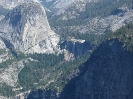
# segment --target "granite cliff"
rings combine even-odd
[[[35,2],[39,3],[39,1],[37,0],[0,0],[0,6],[2,6],[4,8],[8,9],[12,9],[21,4],[31,2]]]
[[[95,46],[95,44],[99,44],[98,40],[94,39],[96,36],[100,36],[102,34],[108,33],[109,30],[115,31],[124,25],[133,21],[133,15],[132,2],[130,5],[130,0],[120,0],[115,1],[109,0],[76,0],[78,1],[73,0],[69,1],[63,0],[44,0],[39,3],[38,0],[6,0],[4,1],[0,1],[0,8],[3,4],[4,9],[10,9],[8,14],[0,16],[0,84],[0,98],[3,99],[23,99],[24,97],[28,99],[40,99],[44,98],[49,99],[133,99],[133,80],[132,76],[133,66],[132,68],[133,60],[133,55],[131,51],[127,50],[128,46],[132,48],[132,29],[127,34],[126,32],[129,28],[133,29],[130,25],[120,31],[115,33],[119,34],[112,38],[117,38],[120,40],[114,39],[108,40],[103,42],[93,51],[92,50]],[[97,15],[97,13],[86,14],[89,9],[96,11],[97,5],[100,10]],[[45,2],[47,8],[43,7],[40,3],[44,4]],[[89,37],[89,42],[82,39]],[[87,35],[89,34],[94,34],[94,37]],[[107,8],[112,6],[111,11]],[[108,13],[103,14],[102,11],[107,12],[108,10]],[[48,11],[46,16],[45,8]],[[106,4],[114,4],[112,5],[106,6]],[[50,17],[49,12],[53,14]],[[90,52],[93,52],[89,58]],[[57,35],[53,30],[57,31]],[[104,7],[108,9],[105,11]],[[11,91],[15,92],[13,95]],[[57,8],[54,11],[53,8]],[[4,85],[5,89],[2,89]],[[126,1],[129,3],[124,3]],[[90,15],[94,15],[93,17]],[[29,95],[30,91],[32,91]],[[85,55],[82,57],[80,56]]]
[[[7,14],[3,20],[1,20],[0,25],[0,36],[8,43],[12,44],[12,46],[15,50],[20,51],[24,53],[36,53],[34,52],[41,53],[53,53],[56,48],[57,50],[57,45],[59,41],[59,36],[52,31],[47,20],[47,16],[46,16],[44,8],[38,3],[34,3],[30,2],[32,3],[25,3],[15,8]]]
[[[90,43],[84,40],[78,39],[71,38],[73,39],[63,41],[60,45],[60,49],[64,52],[64,56],[65,60],[70,61],[76,59],[74,58],[78,58],[83,55],[87,53],[91,52],[91,51],[93,48],[95,46]]]

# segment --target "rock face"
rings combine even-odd
[[[54,33],[51,29],[47,20],[46,14],[44,8],[38,3],[25,3],[15,8],[10,12],[8,14],[0,23],[0,36],[8,43],[12,44],[14,49],[20,51],[24,53],[36,53],[34,52],[41,53],[53,53],[56,48],[57,50],[57,45],[59,41],[59,36]]]
[[[84,76],[79,80],[76,86],[77,87],[76,92],[76,99],[133,99],[133,76],[132,78],[133,72],[133,55],[131,52],[127,51],[123,44],[121,43],[117,40],[109,40],[111,41],[107,41],[101,44],[93,54],[90,59],[87,63],[88,69]]]
[[[66,8],[72,4],[72,3],[81,1],[82,2],[86,1],[84,0],[73,0],[69,1],[65,0],[41,0],[45,5],[50,4],[50,7],[57,8]],[[90,1],[94,1],[92,0],[87,0]]]
[[[133,22],[133,9],[123,8],[119,9],[122,11],[114,15],[109,15],[105,17],[98,17],[92,18],[92,19],[87,21],[87,23],[83,25],[84,24],[78,25],[67,26],[61,27],[56,27],[57,32],[58,31],[61,31],[66,30],[73,33],[79,32],[80,33],[84,33],[99,34],[105,34],[107,30],[110,30],[114,32],[118,29],[127,24],[131,22]],[[63,19],[67,20],[68,18],[64,16],[63,16],[61,20],[65,20]],[[71,13],[69,18],[73,15]]]
[[[101,0],[68,0],[70,1],[66,0],[40,0],[42,3],[43,5],[44,3],[44,7],[45,5],[48,9],[52,10],[52,9],[56,9],[58,11],[53,10],[56,11],[53,13],[56,15],[60,15],[65,13],[66,14],[65,10],[66,12],[69,8],[74,7],[78,10],[84,10],[81,8],[85,8],[86,3],[91,2],[96,2]]]
[[[3,15],[0,15],[0,20],[1,20],[5,17]]]
[[[0,0],[0,5],[7,9],[12,9],[17,6],[23,3],[34,2],[40,2],[37,0]]]
[[[24,66],[24,63],[29,62],[26,60],[20,60],[22,61],[12,63],[11,65],[7,66],[7,68],[4,68],[0,69],[1,74],[0,75],[0,79],[1,79],[0,83],[5,83],[10,86],[15,87],[17,86],[18,76],[18,74]]]
[[[0,37],[0,63],[4,62],[9,59],[12,59],[12,56],[9,50],[6,46],[2,39]]]
[[[65,55],[65,60],[69,61],[81,56],[90,51],[93,49],[93,45],[90,44],[84,40],[76,39],[70,39],[72,40],[67,40],[60,44],[60,49],[63,50],[64,50],[64,55],[65,53],[64,57]]]
[[[61,34],[63,30],[64,31],[68,31],[74,33],[83,33],[100,34],[105,34],[108,30],[115,31],[121,27],[131,22],[133,22],[133,11],[132,7],[123,1],[123,4],[121,0],[111,1],[113,0],[79,0],[75,1],[71,0],[71,1],[70,5],[69,2],[62,0],[62,2],[60,1],[60,0],[55,0],[57,2],[53,4],[52,1],[53,0],[51,0],[47,2],[50,2],[54,5],[60,5],[59,7],[61,7],[62,8],[58,8],[57,13],[55,10],[54,13],[53,11],[54,15],[50,16],[50,22],[51,24],[56,17],[56,19],[55,23],[58,23],[53,26],[55,29],[55,30],[60,32]],[[98,12],[98,13],[103,12],[101,11],[105,12],[105,13],[109,11],[103,11],[103,10],[106,10],[107,6],[105,5],[110,5],[111,4],[116,4],[113,6],[118,6],[114,9],[108,9],[111,11],[107,14],[103,15],[97,14],[98,15],[92,14],[92,16],[91,18],[91,13],[86,15],[86,17],[83,16],[91,10],[89,8],[93,9],[92,10],[96,8],[97,9],[102,10]],[[101,8],[97,8],[98,5],[101,5],[102,3],[104,7],[105,6],[105,8],[103,7]],[[63,1],[65,6],[66,3],[67,4],[68,2],[68,5],[64,7],[62,3]],[[59,23],[61,23],[61,21],[63,25],[56,25]],[[86,7],[90,5],[94,5],[90,7]],[[65,25],[64,24],[65,22],[69,22]],[[97,11],[99,10],[93,11],[97,13]],[[51,21],[52,17],[54,19]],[[57,6],[53,6],[51,7],[55,7]],[[59,1],[61,2],[59,4]],[[61,6],[60,4],[62,4],[62,6]],[[68,26],[66,25],[69,24]],[[81,20],[81,24],[80,22]],[[132,6],[132,3],[131,4]]]

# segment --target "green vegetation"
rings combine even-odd
[[[2,54],[6,55],[6,52],[8,57],[12,57],[12,58],[5,61],[1,63],[0,64],[0,68],[5,68],[9,66],[7,65],[9,65],[14,61],[15,61],[13,56],[12,55],[10,51],[6,51],[6,49],[0,49],[0,55],[4,55]]]
[[[21,53],[16,56],[19,59],[27,58],[31,57],[35,61],[29,60],[29,62],[24,64],[26,65],[25,66],[21,71],[18,76],[19,78],[18,83],[19,81],[20,86],[24,87],[22,88],[24,89],[20,91],[25,91],[25,90],[41,88],[49,89],[53,89],[58,91],[62,91],[66,84],[69,83],[69,76],[72,72],[74,70],[80,67],[80,66],[84,66],[84,64],[89,58],[90,54],[87,54],[75,60],[68,62],[64,61],[64,55],[62,54],[57,55],[51,54],[31,54],[26,56]],[[120,40],[118,41],[124,42],[128,49],[132,51],[133,49],[133,25],[132,23],[125,26],[124,26],[115,32],[113,33],[111,32],[106,35],[104,39],[105,40],[113,39],[117,38]],[[89,37],[85,34],[79,34],[77,35],[73,34],[72,36],[76,35],[75,36],[75,38],[80,39],[85,39],[89,38],[90,41],[92,39],[93,43],[94,42],[100,42],[96,44],[101,44],[99,43],[104,41],[101,38],[101,41],[96,40],[95,35],[94,37],[89,35]],[[3,95],[9,96],[13,94],[13,93],[11,90],[12,88],[6,89],[6,87],[1,87],[0,91],[1,90],[5,90],[1,92]],[[5,86],[4,84],[3,86]],[[94,41],[93,40],[94,38]]]
[[[0,52],[0,54],[4,53],[8,53],[8,56],[12,59],[9,59],[1,63],[0,64],[0,68],[6,68],[14,62],[20,61],[20,60],[28,57],[26,56],[21,52],[17,52],[16,56],[12,53],[10,51],[6,51],[3,49],[1,49]]]
[[[26,57],[30,57],[34,59],[34,61],[30,61],[29,59],[29,63],[25,64],[25,66],[19,74],[18,77],[19,77],[19,81],[20,85],[24,87],[24,89],[34,88],[36,85],[36,83],[38,83],[40,79],[43,79],[45,75],[49,74],[47,73],[52,73],[53,67],[58,64],[62,61],[64,60],[64,55],[62,54],[60,54],[57,56],[53,54],[33,54]]]
[[[18,83],[24,88],[20,91],[23,91],[31,89],[43,88],[53,89],[58,91],[62,91],[65,86],[69,82],[68,78],[72,71],[80,67],[80,66],[84,66],[84,63],[89,59],[90,55],[90,53],[85,54],[87,55],[81,56],[81,57],[69,62],[64,61],[64,55],[62,54],[57,55],[51,54],[31,54],[26,56],[22,53],[18,53],[20,54],[14,54],[14,58],[0,64],[0,68],[5,68],[13,62],[18,61],[25,58],[30,58],[34,59],[33,61],[29,59],[29,63],[25,63],[25,66],[21,71],[18,76]],[[100,3],[99,2],[95,3],[91,3],[86,5],[86,9],[84,12],[80,12],[76,11],[81,14],[75,19],[70,20],[66,21],[60,21],[56,20],[59,18],[54,17],[53,19],[49,19],[53,27],[56,26],[65,26],[78,25],[85,24],[85,21],[98,16],[106,16],[110,14],[116,14],[122,11],[118,9],[117,9],[126,3],[128,6],[132,8],[132,6],[133,0],[119,0],[119,2],[110,0],[104,0]],[[70,38],[68,37],[73,37],[76,39],[83,39],[93,44],[98,46],[103,40],[107,40],[115,38],[119,38],[119,41],[124,42],[127,47],[128,50],[133,51],[133,25],[132,23],[125,26],[124,26],[115,32],[113,33],[109,31],[106,36],[104,35],[90,34],[72,33],[72,32],[65,29],[64,31],[60,31],[60,33],[59,33],[63,39]],[[14,92],[12,91],[12,87],[9,86],[3,83],[0,87],[0,91],[1,95],[6,96],[10,96],[14,95]],[[6,14],[6,10],[2,10],[4,8],[0,9],[0,14]],[[72,10],[75,8],[72,8],[68,10]],[[0,52],[3,53],[2,49]],[[1,12],[1,10],[4,11],[5,12]]]
[[[58,70],[58,74],[61,74],[57,76],[59,77],[56,77],[56,78],[55,82],[51,83],[50,84],[48,87],[49,88],[60,91],[62,91],[64,87],[65,87],[68,82],[69,84],[70,79],[69,81],[69,76],[72,72],[73,71],[76,69],[78,69],[80,67],[84,67],[84,63],[89,59],[90,55],[91,54],[87,54],[75,60],[70,62],[66,62],[60,65],[60,67],[56,70]]]
[[[18,76],[19,78],[19,84],[24,88],[23,91],[26,90],[32,89],[36,89],[40,86],[44,86],[40,88],[44,88],[43,87],[50,89],[54,89],[60,91],[64,88],[65,85],[68,81],[67,77],[72,71],[80,66],[88,59],[89,55],[89,54],[86,55],[81,58],[79,58],[76,60],[69,62],[64,61],[64,56],[63,54],[59,54],[58,56],[51,54],[35,54],[31,55],[28,55],[35,60],[33,61],[35,62],[31,61],[29,63],[25,64],[25,66],[21,71]]]
[[[74,37],[76,39],[80,39],[85,40],[91,44],[97,45],[104,37],[106,35],[102,34],[94,34],[84,33],[86,34],[78,33],[67,32],[63,31],[65,32],[59,33],[61,37],[63,40],[68,39],[70,38],[68,37]]]
[[[0,95],[9,97],[10,96],[14,96],[15,94],[15,93],[12,89],[12,87],[7,85],[4,83],[2,84],[0,84]]]
[[[75,26],[88,24],[85,22],[90,22],[88,21],[95,17],[105,17],[109,15],[115,15],[121,12],[123,12],[120,8],[124,6],[126,6],[130,8],[133,8],[133,0],[118,0],[120,1],[116,0],[115,1],[111,0],[99,0],[101,1],[97,2],[88,3],[85,8],[85,10],[86,11],[80,12],[77,10],[76,10],[74,6],[69,8],[66,12],[69,11],[75,11],[80,15],[78,16],[74,19],[66,20],[60,20],[59,18],[63,17],[62,16],[62,15],[51,17],[50,12],[46,14],[50,15],[49,16],[48,18],[49,18],[50,25],[55,28],[56,31],[55,32],[59,34],[59,36],[60,34],[62,39],[63,37],[63,40],[70,37],[73,37],[77,39],[83,39],[91,43],[91,44],[95,44],[96,45],[100,43],[104,37],[105,35],[96,34],[94,33],[95,34],[92,33],[82,34],[78,32],[72,32],[72,31],[69,26]],[[57,29],[60,28],[62,29]],[[110,31],[105,31],[108,32]],[[107,34],[109,33],[104,33]]]
[[[4,49],[0,49],[0,54],[6,53],[6,50]]]
[[[100,17],[103,16],[101,17],[107,16],[111,14],[114,14],[112,15],[117,14],[120,12],[123,12],[117,8],[119,8],[123,6],[124,5],[130,7],[128,8],[132,8],[133,4],[133,0],[118,0],[120,1],[114,0],[116,1],[112,0],[101,0],[103,1],[88,3],[86,6],[86,10],[80,14],[79,18],[82,19],[91,18],[98,17],[96,16]]]
[[[8,59],[7,61],[0,63],[0,68],[5,68],[9,66],[7,65],[11,65],[13,61],[14,63],[15,59]]]
[[[62,20],[58,19],[63,15],[52,17],[50,17],[52,15],[50,14],[48,12],[50,25],[54,27],[59,26],[76,26],[86,24],[86,22],[87,22],[91,19],[95,17],[103,17],[107,16],[111,14],[114,15],[120,13],[118,12],[122,12],[123,11],[119,9],[120,7],[125,6],[130,7],[128,8],[133,8],[133,0],[118,0],[120,1],[116,0],[101,0],[97,2],[93,2],[86,4],[85,9],[85,11],[81,12],[78,10],[76,10],[74,6],[70,7],[66,12],[69,11],[67,12],[71,11],[75,11],[75,12],[80,15],[75,17],[77,18],[73,19],[66,20]]]
[[[120,28],[120,29],[113,33],[112,32],[108,34],[105,38],[108,39],[117,38],[119,41],[124,43],[127,48],[127,50],[133,51],[133,23],[131,23],[127,25]]]
[[[90,53],[83,56],[72,61],[68,62],[64,61],[64,55],[62,54],[57,55],[51,54],[31,54],[26,56],[21,53],[16,56],[17,57],[21,59],[30,57],[35,60],[33,61],[29,59],[29,62],[24,64],[26,65],[25,66],[21,71],[18,76],[19,78],[18,83],[19,81],[20,86],[24,87],[22,88],[24,89],[20,91],[25,91],[25,90],[41,88],[49,89],[53,89],[58,91],[62,91],[66,84],[69,83],[69,79],[68,81],[69,76],[72,72],[74,70],[80,67],[80,66],[84,66],[83,64],[89,59]],[[100,40],[96,40],[99,38],[95,38],[96,36],[85,34],[77,34],[79,35],[74,34],[70,34],[68,35],[73,36],[78,39],[86,39],[91,40],[92,43],[96,42],[97,46],[101,43],[106,40],[118,38],[120,40],[118,41],[124,42],[128,49],[132,51],[133,49],[133,25],[132,23],[125,26],[124,26],[115,32],[111,32],[106,35],[104,39],[102,36]]]

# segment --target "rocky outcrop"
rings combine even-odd
[[[70,3],[72,4],[68,4],[68,6],[67,7],[62,5],[65,9],[61,9],[52,13],[54,13],[56,12],[55,16],[53,14],[49,19],[53,26],[55,30],[60,32],[61,33],[64,31],[66,33],[65,31],[73,33],[79,33],[104,34],[108,32],[108,30],[115,31],[125,25],[131,22],[133,22],[133,10],[131,6],[126,4],[127,3],[122,2],[119,0],[114,1],[108,0],[93,0],[95,1],[89,0],[78,0],[76,1]],[[87,6],[92,5],[94,5],[90,7],[92,10],[96,8],[97,9],[97,6],[103,4],[103,6],[105,6],[105,9],[102,7],[103,8],[98,7],[99,12],[97,12],[98,10],[94,11],[94,12],[99,13],[103,12],[102,15],[98,14],[96,15],[92,13],[92,16],[90,12],[90,14],[86,14],[89,10],[89,6],[87,9]],[[110,3],[118,8],[113,8],[110,6],[111,7],[109,13],[106,14],[107,11],[102,11],[105,10],[106,10],[108,4],[109,6],[110,4]],[[53,22],[56,17],[55,25],[51,22]],[[66,2],[64,0],[61,2]],[[59,24],[57,23],[61,23],[61,25]],[[105,12],[105,15],[103,13]],[[67,3],[63,3],[65,4]],[[132,3],[131,4],[132,6]]]
[[[22,69],[24,67],[24,63],[29,62],[26,60],[22,60],[18,62],[14,62],[10,65],[6,66],[6,68],[1,68],[0,71],[1,72],[0,75],[0,79],[1,79],[0,83],[5,83],[10,86],[15,87],[17,86],[18,78],[18,74]]]
[[[93,54],[90,58],[87,63],[88,69],[84,76],[82,76],[80,80],[77,82],[76,87],[76,95],[75,99],[133,99],[133,76],[132,78],[133,72],[133,54],[130,52],[126,50],[126,48],[123,43],[119,42],[119,41],[115,39],[113,40],[107,41],[103,43],[95,50]]]
[[[44,8],[38,3],[25,3],[15,8],[10,12],[5,17],[0,23],[0,35],[5,41],[11,45],[12,45],[13,49],[20,51],[24,53],[54,53],[54,50],[57,49],[57,45],[59,41],[59,36],[52,31],[47,20],[47,17]]]
[[[69,61],[79,57],[83,55],[88,52],[88,53],[92,50],[94,45],[88,44],[90,43],[84,40],[78,39],[71,39],[69,40],[63,41],[60,45],[60,49],[64,51],[64,56],[65,60]]]
[[[69,0],[71,1],[65,0],[41,0],[42,4],[49,9],[52,10],[54,9],[54,13],[53,11],[54,15],[59,15],[63,14],[67,16],[69,12],[70,13],[73,14],[70,12],[75,12],[73,11],[68,12],[67,13],[68,9],[73,8],[75,8],[75,10],[84,11],[85,9],[86,3],[92,2],[96,2],[101,0]]]
[[[4,62],[9,59],[12,59],[12,53],[11,55],[10,51],[6,46],[2,39],[0,37],[0,63]]]
[[[49,3],[49,7],[58,9],[62,10],[61,9],[63,10],[66,9],[72,5],[78,3],[76,4],[81,5],[84,3],[88,2],[92,2],[101,1],[99,0],[73,0],[69,1],[65,0],[41,0],[41,3],[42,1],[44,5],[48,5]],[[81,3],[82,4],[80,4],[80,3]]]
[[[1,20],[5,17],[3,15],[0,15],[0,20]]]
[[[23,3],[34,2],[40,2],[37,0],[0,0],[0,5],[7,9],[12,9],[17,6]]]
[[[73,33],[79,32],[77,33],[84,33],[99,34],[97,35],[102,34],[104,34],[108,31],[106,30],[110,30],[114,32],[123,26],[129,23],[133,22],[133,9],[124,8],[120,8],[122,9],[118,9],[122,11],[118,13],[113,15],[114,14],[104,17],[97,17],[93,18],[90,20],[86,21],[87,23],[83,25],[84,24],[78,25],[66,26],[62,27],[58,26],[60,27],[56,27],[57,32],[58,31],[62,31],[66,30]],[[64,17],[63,20],[68,18]],[[72,16],[71,13],[70,16]]]
[[[6,97],[0,96],[0,99],[8,99],[10,98]]]

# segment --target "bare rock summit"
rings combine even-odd
[[[47,20],[47,17],[44,8],[38,3],[31,2],[29,3],[24,3],[18,6],[8,13],[2,21],[1,19],[0,26],[0,36],[9,44],[13,46],[11,47],[17,51],[20,51],[24,53],[54,53],[57,48],[58,50],[57,46],[59,41],[59,36],[52,31]]]

